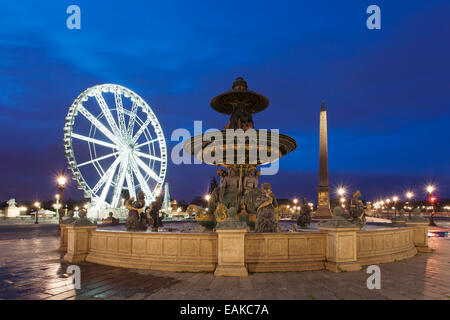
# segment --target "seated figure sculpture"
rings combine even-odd
[[[308,199],[304,198],[302,200],[302,205],[300,211],[300,215],[297,220],[297,225],[301,227],[303,229],[308,229],[311,222],[311,207],[307,204],[307,200]]]
[[[128,210],[128,216],[126,222],[126,227],[127,231],[147,231],[147,218],[143,211],[145,204],[145,195],[143,191],[139,191],[137,197],[137,201],[133,198],[128,199],[125,203],[125,206]]]
[[[275,197],[275,196],[272,192],[270,183],[263,183],[261,187],[261,195],[257,197],[255,203],[258,207],[257,208],[257,215],[255,227],[255,231],[260,233],[265,232],[278,232],[278,225],[274,208],[279,207]]]
[[[353,193],[353,197],[351,201],[349,210],[350,212],[350,219],[352,223],[360,227],[361,228],[365,226],[366,222],[365,212],[364,207],[362,200],[360,200],[361,194],[359,190],[357,190]]]

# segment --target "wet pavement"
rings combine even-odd
[[[381,289],[369,290],[366,285],[368,275],[365,268],[357,272],[334,273],[326,271],[291,272],[281,273],[254,273],[245,278],[214,277],[211,273],[178,273],[117,268],[89,263],[78,263],[81,270],[81,289],[75,289],[73,284],[69,284],[66,271],[69,264],[61,261],[61,255],[57,250],[59,243],[56,225],[20,225],[16,226],[0,226],[0,299],[191,299],[195,300],[206,299],[405,299],[439,299],[450,300],[450,238],[441,236],[430,237],[430,247],[434,249],[433,254],[421,253],[410,259],[381,265]],[[429,231],[449,230],[445,228],[435,228]]]

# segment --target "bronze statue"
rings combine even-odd
[[[68,217],[64,219],[63,219],[62,223],[65,224],[69,224],[75,221],[77,219],[74,216],[74,212],[73,210],[69,210],[67,213]]]
[[[357,225],[361,228],[365,226],[366,222],[365,212],[364,207],[362,200],[360,200],[361,194],[359,190],[356,190],[353,194],[352,200],[351,200],[349,209],[351,222]]]
[[[210,195],[210,199],[208,203],[208,213],[213,214],[215,211],[218,203],[221,201],[220,196],[220,191],[223,185],[223,181],[227,174],[227,172],[226,171],[222,169],[218,169],[216,172],[220,178],[220,182],[218,186],[214,188],[214,189]]]
[[[109,212],[109,216],[106,218],[102,219],[102,222],[105,223],[117,224],[119,223],[119,219],[118,219],[113,216],[113,212]]]
[[[238,173],[238,168],[232,168],[228,170],[228,174],[223,180],[220,190],[220,199],[223,204],[228,208],[233,207],[238,209],[239,193],[239,183],[240,179]]]
[[[235,106],[233,110],[227,126],[226,125],[225,129],[241,129],[245,130],[249,129],[254,128],[253,120],[252,118],[252,114],[247,111],[245,105],[241,104],[239,104]]]
[[[301,207],[300,211],[300,215],[297,220],[297,225],[299,225],[302,229],[306,229],[310,227],[309,226],[311,222],[311,208],[307,203],[307,199],[305,198],[303,198]]]
[[[126,223],[126,227],[127,231],[147,231],[147,217],[143,210],[145,203],[145,196],[144,191],[140,190],[137,196],[137,201],[133,198],[128,199],[125,203],[125,207],[129,210],[127,219]]]
[[[160,217],[160,210],[162,206],[163,199],[162,196],[158,196],[155,200],[150,206],[150,213],[149,213],[151,217],[153,222],[152,227],[152,231],[154,232],[158,232],[158,228],[162,227],[163,225],[162,221],[163,217]]]
[[[278,232],[278,225],[274,208],[279,207],[275,197],[271,189],[270,183],[263,183],[261,189],[261,195],[256,198],[255,204],[258,206],[257,211],[257,215],[255,227],[255,232]]]
[[[87,219],[87,210],[83,208],[78,211],[78,218],[73,220],[69,225],[76,226],[92,226],[96,224],[92,223],[88,217]]]
[[[244,181],[243,202],[245,206],[249,213],[256,213],[257,209],[255,203],[256,199],[261,193],[258,187],[258,177],[261,171],[257,171],[255,167],[250,167],[248,170],[248,174],[244,177]]]

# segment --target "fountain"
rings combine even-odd
[[[184,150],[207,164],[219,166],[217,172],[220,178],[220,184],[212,191],[209,202],[208,211],[197,216],[197,222],[207,230],[214,228],[218,222],[226,221],[228,209],[235,207],[238,220],[247,224],[250,229],[254,229],[257,215],[257,198],[263,194],[258,187],[258,177],[261,173],[256,167],[277,161],[283,156],[294,150],[297,146],[296,141],[288,136],[272,131],[254,129],[253,114],[260,112],[267,108],[270,101],[264,96],[248,89],[247,83],[242,77],[238,77],[233,83],[232,89],[217,96],[211,100],[210,105],[215,111],[231,116],[224,130],[211,132],[195,136],[184,143]]]
[[[225,130],[208,131],[185,142],[183,149],[208,164],[218,166],[219,184],[210,194],[208,210],[204,212],[194,206],[188,207],[187,213],[196,213],[197,222],[204,228],[200,233],[197,225],[186,222],[178,233],[162,228],[155,214],[160,210],[163,202],[160,195],[149,211],[153,221],[152,231],[140,231],[141,212],[145,197],[141,194],[139,198],[142,204],[128,203],[130,211],[127,230],[111,227],[107,229],[86,223],[73,223],[65,225],[61,233],[61,250],[68,251],[63,258],[71,264],[84,261],[120,267],[168,271],[213,272],[217,276],[247,276],[249,272],[264,272],[318,270],[326,269],[335,272],[360,270],[362,266],[395,261],[410,258],[420,252],[429,252],[428,241],[428,223],[416,213],[414,218],[388,227],[372,228],[366,225],[359,191],[355,193],[351,203],[352,222],[348,221],[339,207],[334,209],[334,216],[320,223],[312,219],[309,205],[304,198],[299,223],[301,229],[277,222],[274,208],[278,205],[269,183],[263,183],[259,189],[259,176],[280,158],[296,148],[295,140],[278,132],[254,129],[252,115],[267,108],[269,101],[266,97],[247,89],[247,83],[241,78],[237,78],[231,90],[212,98],[210,105],[214,110],[231,116]],[[286,232],[275,232],[277,224]],[[255,232],[247,232],[254,227]]]

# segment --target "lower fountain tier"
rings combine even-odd
[[[200,135],[195,136],[186,141],[183,146],[184,151],[195,156],[197,158],[208,164],[215,165],[230,165],[234,164],[251,165],[264,165],[275,161],[297,148],[297,142],[291,137],[281,134],[276,134],[266,130],[255,130],[251,129],[240,133],[233,130],[226,130],[210,132]]]

